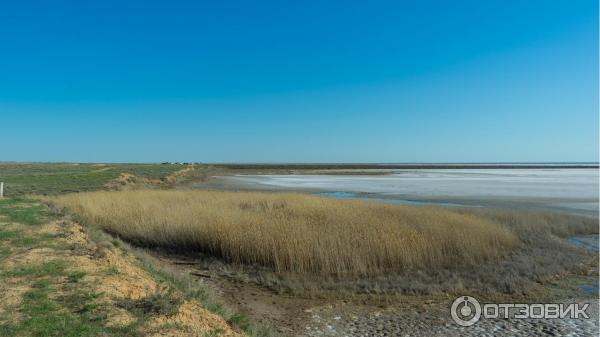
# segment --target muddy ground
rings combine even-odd
[[[256,321],[271,326],[279,333],[285,336],[427,336],[501,335],[506,336],[549,335],[595,336],[599,334],[597,288],[589,292],[589,286],[598,283],[597,259],[589,265],[584,273],[568,274],[542,285],[538,285],[526,295],[496,295],[489,303],[535,302],[546,303],[589,303],[588,313],[591,319],[569,320],[524,320],[520,319],[498,320],[484,320],[471,327],[461,327],[452,321],[449,309],[457,294],[403,295],[384,298],[352,296],[313,296],[291,295],[259,285],[251,280],[246,280],[233,269],[225,272],[221,269],[207,268],[207,262],[170,252],[158,252],[154,254],[162,261],[181,271],[195,276],[212,289],[230,305],[247,314]]]

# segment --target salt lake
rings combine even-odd
[[[594,215],[598,213],[599,188],[598,169],[594,168],[578,169],[572,168],[522,169],[406,169],[394,170],[382,175],[347,175],[249,175],[224,177],[232,183],[253,186],[257,189],[293,190],[318,193],[322,195],[340,198],[352,198],[371,199],[395,203],[418,204],[435,204],[444,206],[483,207],[493,206],[498,207],[544,209],[562,210],[571,213]]]

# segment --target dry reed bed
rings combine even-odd
[[[98,225],[103,229],[129,240],[149,245],[194,249],[218,256],[235,263],[264,265],[282,271],[361,275],[385,272],[470,265],[505,255],[521,244],[518,231],[497,221],[502,216],[487,216],[440,208],[389,205],[373,202],[338,200],[302,194],[279,193],[190,191],[125,191],[121,192],[96,192],[72,194],[56,198],[56,204],[77,213],[84,221]]]

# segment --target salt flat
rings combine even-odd
[[[369,198],[398,203],[416,203],[437,204],[449,206],[492,206],[516,208],[551,209],[574,213],[594,215],[598,213],[598,169],[562,169],[550,168],[546,169],[426,169],[396,170],[387,175],[256,175],[226,177],[231,183],[245,184],[267,189],[271,188],[315,192],[330,196],[345,198]]]

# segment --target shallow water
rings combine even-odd
[[[600,251],[599,246],[599,235],[591,235],[575,236],[568,239],[568,242],[572,245],[581,248],[589,250],[597,254]],[[578,288],[588,295],[598,296],[599,291],[599,287],[597,278],[591,278],[578,285]]]
[[[572,237],[568,240],[570,244],[571,244],[578,247],[583,248],[590,250],[594,252],[599,252],[599,236],[597,235],[587,235],[585,236],[578,236]]]
[[[298,190],[311,191],[339,198],[368,198],[397,203],[418,204],[435,204],[445,206],[492,206],[522,208],[535,208],[563,210],[567,212],[594,215],[598,213],[598,169],[549,169],[431,169],[397,170],[388,175],[265,175],[228,177],[228,179],[257,186],[272,187],[289,190]]]

